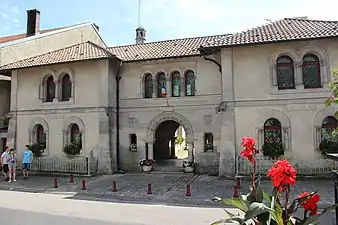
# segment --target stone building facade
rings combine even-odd
[[[41,132],[46,141],[45,156],[63,156],[62,147],[71,141],[74,134],[81,137],[82,149],[81,154],[85,156],[94,152],[101,173],[109,173],[121,169],[129,171],[137,169],[138,160],[148,157],[156,160],[167,156],[162,151],[173,138],[173,131],[181,125],[184,129],[188,159],[195,162],[197,172],[224,175],[234,174],[238,166],[237,156],[241,150],[241,136],[252,136],[257,139],[259,147],[270,141],[280,143],[284,151],[284,157],[312,162],[322,157],[318,147],[324,137],[325,132],[337,126],[337,121],[333,116],[335,109],[325,107],[323,101],[331,95],[327,85],[332,78],[331,70],[337,66],[338,53],[336,39],[338,22],[313,20],[293,18],[280,20],[257,28],[235,34],[171,40],[145,43],[145,32],[143,28],[137,28],[137,44],[106,48],[90,41],[63,48],[51,53],[39,55],[2,66],[0,70],[4,73],[10,72],[12,77],[11,110],[17,112],[16,120],[10,120],[10,131],[16,132],[16,145],[20,146],[37,141]],[[288,32],[279,32],[281,27]]]

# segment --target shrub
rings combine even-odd
[[[42,156],[42,154],[44,151],[46,147],[46,143],[42,142],[41,143],[37,142],[35,143],[34,143],[30,146],[30,150],[31,150],[35,158],[36,156],[37,158]]]
[[[281,143],[277,143],[273,142],[275,143],[264,143],[262,147],[262,151],[264,156],[273,157],[279,157],[284,154],[284,151]]]
[[[72,156],[79,155],[81,152],[81,145],[75,142],[71,142],[73,143],[66,144],[63,149],[64,153],[68,156]]]

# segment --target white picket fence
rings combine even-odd
[[[318,159],[300,160],[287,159],[293,166],[298,172],[298,175],[310,176],[321,175],[331,175],[333,170],[338,170],[338,162],[322,157]],[[257,159],[257,173],[262,175],[266,175],[267,171],[271,168],[274,163],[281,159],[268,157],[260,156]],[[237,161],[238,167],[237,165],[239,175],[250,175],[251,165],[247,160],[240,156],[239,156]]]

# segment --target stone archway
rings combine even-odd
[[[164,112],[156,116],[150,121],[147,131],[146,138],[146,142],[148,146],[148,155],[145,156],[153,160],[154,156],[154,144],[156,140],[156,133],[157,129],[161,126],[161,124],[167,123],[171,123],[169,121],[173,124],[178,124],[182,126],[185,131],[186,137],[186,143],[188,150],[188,159],[192,161],[193,161],[193,152],[194,136],[193,129],[189,121],[182,115],[178,113],[174,112]],[[170,127],[174,127],[174,125],[173,126]]]

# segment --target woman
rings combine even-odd
[[[9,174],[9,180],[8,182],[10,183],[12,181],[16,182],[16,172],[17,160],[17,156],[14,150],[15,149],[10,149],[10,153],[8,158]]]

